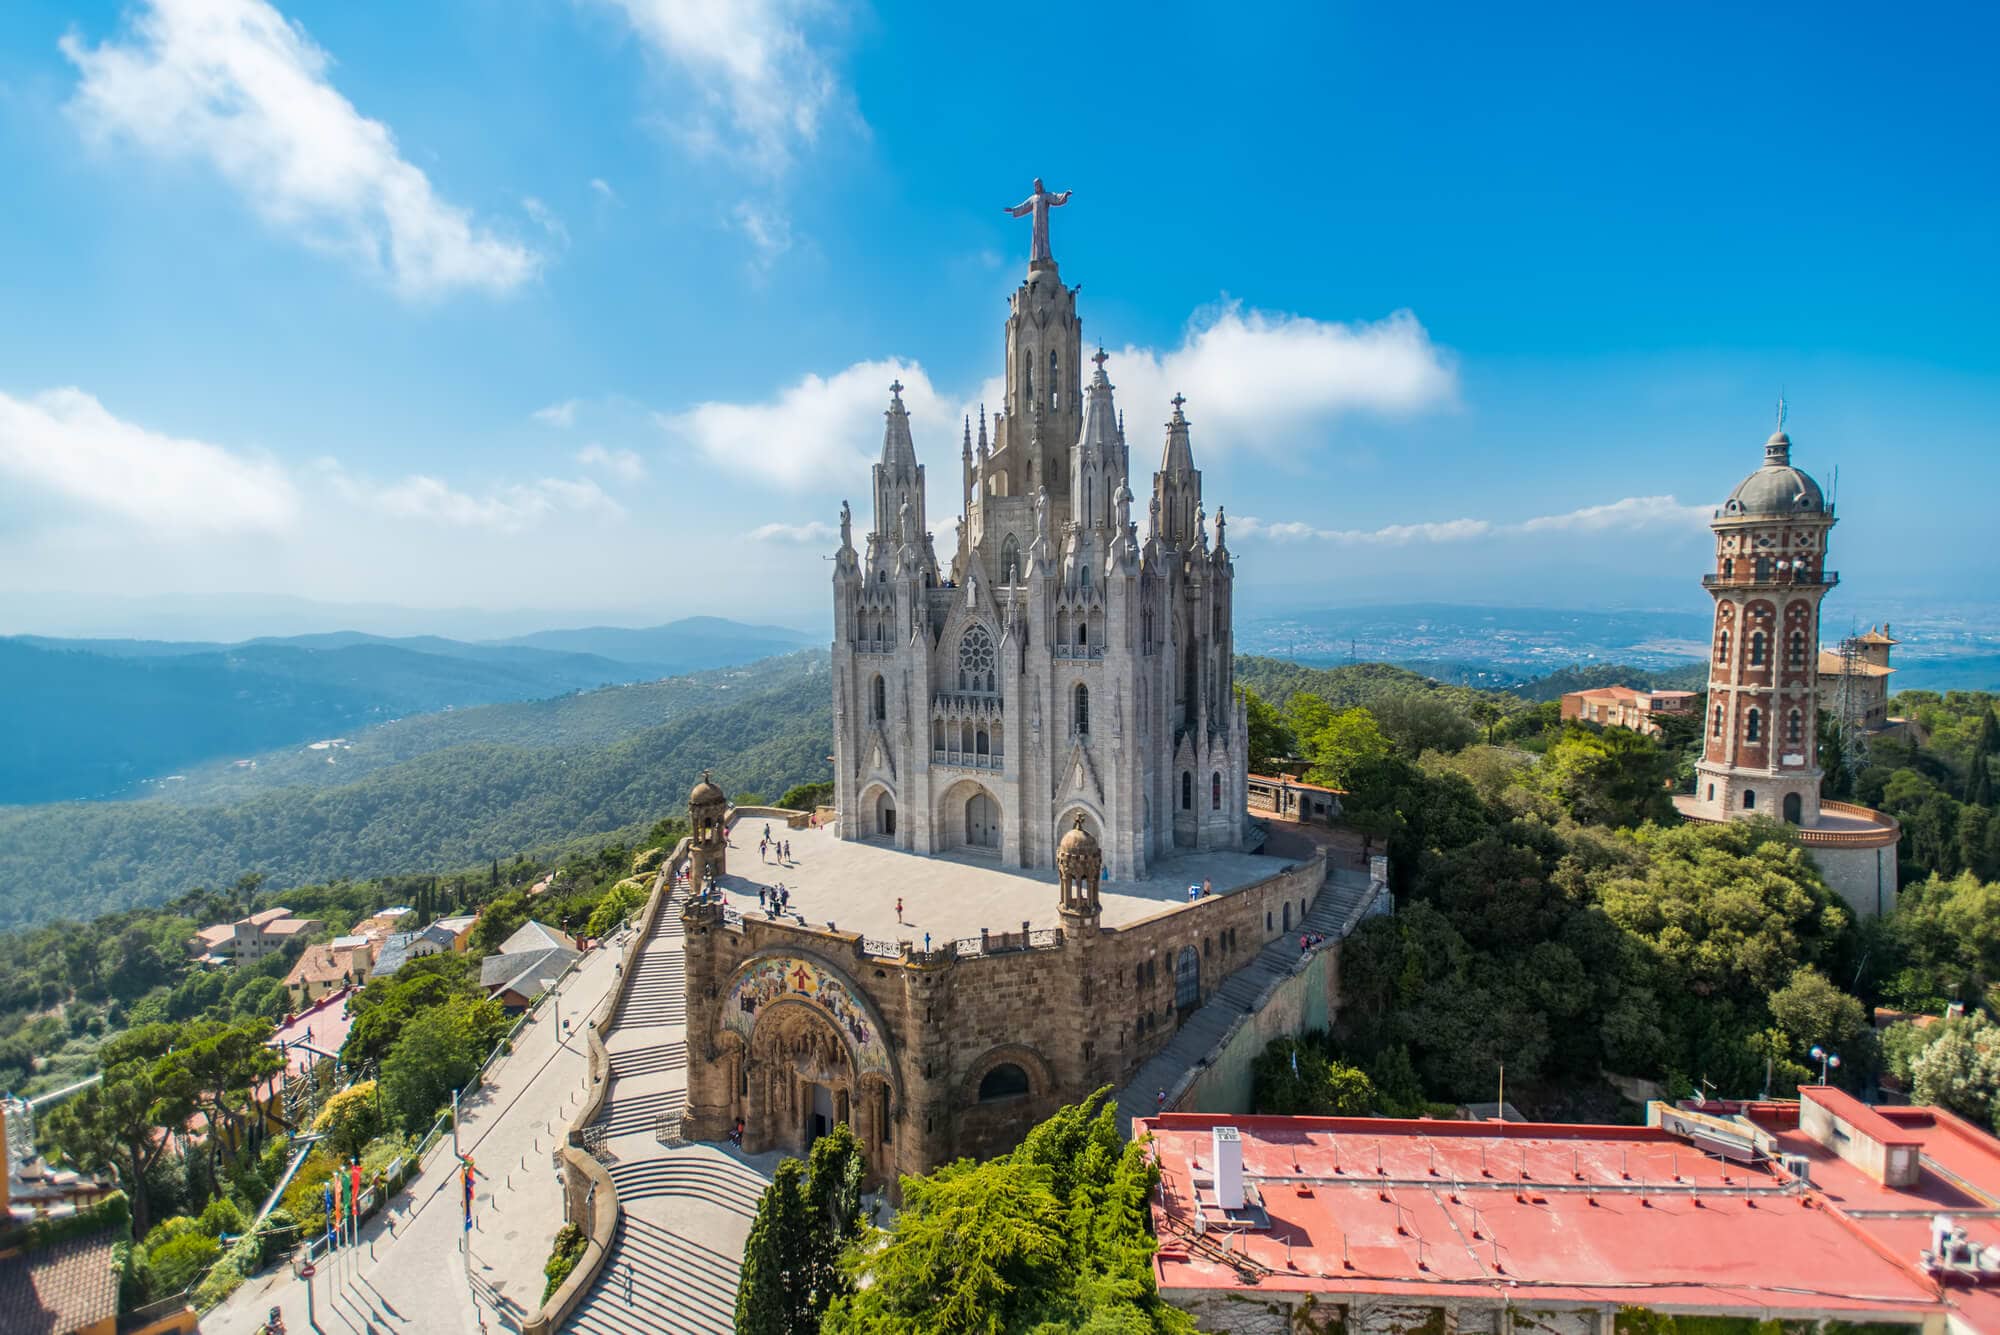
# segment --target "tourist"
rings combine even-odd
[[[772,836],[771,827],[767,821],[764,826],[763,835],[764,840],[767,844],[771,840]]]
[[[740,1148],[743,1142],[744,1128],[744,1123],[742,1118],[738,1116],[730,1133],[730,1142]]]
[[[783,842],[783,858],[788,864],[792,858],[792,853],[788,839]]]
[[[760,910],[766,906],[766,887],[760,884],[758,887],[758,897]]]
[[[896,920],[899,925],[903,924],[904,920],[904,900],[899,896],[895,904]]]
[[[1205,877],[1201,889],[1201,893],[1203,897],[1209,897],[1212,893],[1212,884],[1210,880]]]
[[[1167,1102],[1167,1094],[1162,1088],[1157,1095],[1157,1107],[1158,1113],[1163,1114],[1166,1108]]]

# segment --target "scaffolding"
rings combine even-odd
[[[1859,636],[1851,633],[1840,641],[1837,651],[1840,663],[1839,676],[1835,691],[1834,708],[1839,736],[1843,770],[1850,784],[1866,760],[1866,747],[1864,734],[1865,704],[1856,698],[1857,664],[1860,653]]]

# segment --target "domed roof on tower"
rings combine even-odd
[[[726,795],[722,789],[711,781],[710,771],[704,770],[702,779],[692,788],[689,799],[689,805],[696,807],[727,803]]]
[[[1723,518],[1825,513],[1826,507],[1824,495],[1814,478],[1790,463],[1791,443],[1784,430],[1785,404],[1780,399],[1777,428],[1765,443],[1765,463],[1738,484],[1718,513]]]

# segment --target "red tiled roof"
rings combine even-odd
[[[1524,1291],[1558,1302],[1768,1313],[1917,1313],[1937,1310],[1932,1286],[1775,1171],[1712,1158],[1681,1137],[1656,1128],[1173,1114],[1135,1121],[1134,1132],[1155,1135],[1163,1186],[1151,1209],[1161,1245],[1155,1275],[1165,1291],[1239,1287],[1236,1272],[1177,1238],[1200,1201],[1211,1230],[1230,1227],[1214,1205],[1210,1130],[1223,1123],[1242,1134],[1245,1178],[1261,1195],[1270,1227],[1230,1235],[1230,1243],[1273,1272],[1258,1281],[1259,1289],[1413,1297],[1440,1302],[1474,1298],[1516,1302]]]
[[[66,1335],[116,1317],[118,1307],[118,1278],[112,1251],[114,1236],[109,1229],[98,1233],[0,1259],[0,1329],[11,1335]]]

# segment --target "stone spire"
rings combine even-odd
[[[907,410],[900,396],[904,386],[898,381],[891,385],[891,402],[885,413],[885,433],[880,461],[874,468],[875,509],[875,533],[892,542],[900,541],[900,512],[906,504],[912,508],[916,528],[921,532],[925,522],[924,470],[917,460]]]
[[[891,385],[891,402],[885,413],[886,424],[881,459],[883,467],[894,472],[906,469],[913,473],[917,463],[907,410],[900,396],[903,386],[899,380]]]
[[[1154,476],[1154,498],[1155,536],[1163,543],[1174,546],[1185,546],[1195,542],[1196,515],[1201,503],[1201,473],[1193,464],[1188,421],[1183,412],[1185,398],[1177,393],[1174,397],[1160,469]]]
[[[1070,510],[1080,529],[1088,531],[1104,529],[1110,525],[1114,494],[1122,476],[1117,419],[1112,386],[1104,369],[1107,356],[1100,347],[1091,360],[1096,366],[1087,388],[1082,432],[1070,455]]]

